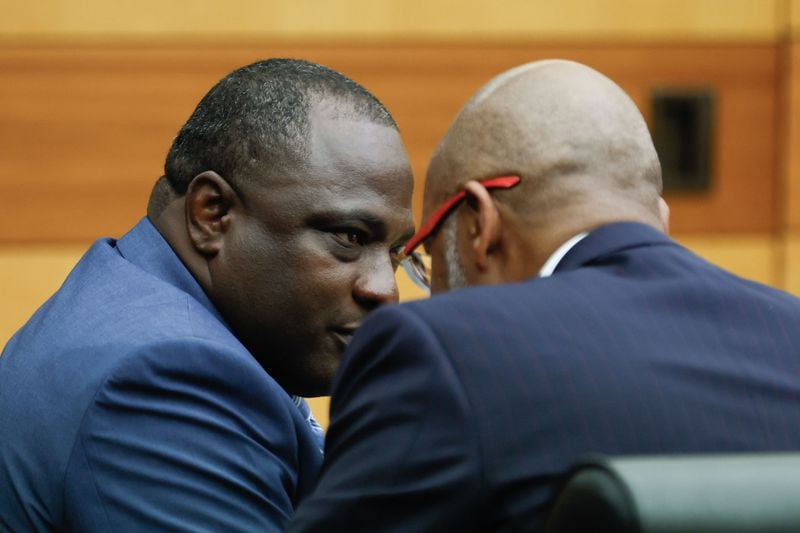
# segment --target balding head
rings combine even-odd
[[[536,261],[543,260],[562,242],[574,234],[614,221],[638,221],[663,229],[660,206],[661,181],[660,166],[647,126],[634,103],[619,86],[595,70],[572,61],[548,60],[524,65],[501,74],[488,83],[463,107],[437,148],[428,170],[425,190],[424,213],[426,217],[447,197],[463,187],[470,180],[510,174],[520,175],[521,184],[512,190],[493,192],[492,196],[506,219],[514,217],[519,224],[517,235],[536,232]]]
[[[499,194],[532,223],[551,223],[558,213],[580,211],[583,223],[596,225],[624,215],[652,223],[658,223],[658,200],[661,189],[660,166],[646,125],[634,103],[616,84],[598,72],[578,63],[560,60],[548,60],[517,67],[491,80],[463,108],[441,142],[429,167],[425,198],[426,213],[441,199],[456,190],[468,180],[512,173],[522,176],[522,184],[513,191]]]

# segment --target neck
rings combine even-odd
[[[522,252],[522,263],[527,263],[530,276],[536,275],[550,256],[563,244],[572,237],[581,233],[588,233],[599,227],[618,222],[637,222],[649,225],[662,232],[667,230],[658,216],[642,208],[638,209],[627,209],[621,206],[615,212],[609,211],[591,213],[591,206],[586,206],[582,208],[566,210],[556,216],[552,214],[536,221],[522,221],[524,231],[519,232],[520,248]]]
[[[172,200],[155,218],[151,218],[151,221],[156,228],[207,294],[210,284],[210,276],[206,259],[196,251],[189,237],[185,212],[185,197],[181,196]]]

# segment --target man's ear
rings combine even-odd
[[[659,214],[663,229],[665,233],[669,234],[669,228],[670,210],[668,205],[663,197],[659,197]]]
[[[196,176],[190,183],[185,194],[185,212],[188,231],[190,240],[194,248],[202,255],[212,257],[218,253],[222,244],[222,238],[229,227],[231,221],[230,209],[239,203],[238,195],[228,183],[214,171],[206,171]]]
[[[465,183],[466,201],[475,213],[469,225],[469,234],[477,268],[482,271],[487,269],[489,256],[499,243],[502,223],[497,207],[485,187],[474,179]]]

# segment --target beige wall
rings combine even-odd
[[[0,0],[0,35],[28,38],[32,36],[111,36],[123,38],[147,36],[185,37],[331,38],[423,38],[446,39],[461,38],[521,39],[636,39],[771,40],[785,28],[788,0],[505,0],[501,2],[486,0],[230,0],[224,2],[205,0],[111,2],[104,0]]]
[[[786,249],[786,263],[787,267],[785,288],[794,294],[800,295],[800,236],[796,233],[787,238]]]

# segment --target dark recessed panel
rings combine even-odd
[[[713,129],[713,93],[709,90],[679,90],[657,89],[652,92],[652,130],[653,138],[661,163],[665,191],[708,191],[711,186],[711,152]]]

